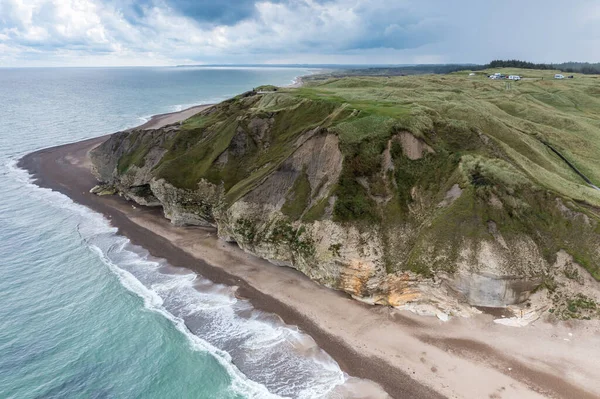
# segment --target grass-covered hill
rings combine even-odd
[[[568,197],[599,206],[600,192],[591,188],[561,159],[548,149],[546,143],[558,150],[592,181],[600,185],[600,168],[597,163],[600,158],[600,80],[598,76],[577,75],[574,80],[553,80],[555,71],[523,70],[504,68],[478,72],[478,76],[468,76],[468,72],[445,75],[432,75],[394,78],[356,78],[333,80],[311,87],[302,88],[290,93],[296,96],[336,103],[362,110],[355,123],[363,125],[361,131],[370,141],[379,137],[379,126],[384,120],[393,121],[394,126],[407,130],[435,146],[443,145],[448,151],[484,155],[490,150],[472,141],[474,131],[492,139],[504,153],[501,157],[538,184]],[[524,81],[510,83],[509,89],[506,81],[492,81],[484,77],[493,72],[524,76]],[[339,134],[342,141],[353,140],[354,131]]]
[[[371,76],[388,77],[412,75],[435,74],[448,74],[466,70],[479,71],[492,69],[496,70],[503,68],[517,69],[521,71],[529,70],[530,71],[548,71],[550,70],[563,73],[578,73],[596,75],[600,74],[600,63],[574,62],[567,62],[550,64],[536,63],[518,60],[494,60],[487,64],[429,64],[398,66],[376,66],[357,68],[335,69],[304,77],[305,81],[321,81],[327,79],[347,77],[360,77]]]
[[[390,302],[390,291],[406,293],[406,283],[386,277],[407,274],[426,277],[478,273],[524,279],[532,283],[519,291],[527,291],[547,279],[559,251],[566,251],[595,278],[600,280],[600,192],[584,179],[600,187],[600,80],[594,75],[576,75],[574,79],[553,80],[554,71],[505,69],[437,75],[401,77],[353,77],[313,81],[300,88],[270,88],[243,94],[194,116],[180,125],[154,131],[119,132],[92,154],[100,179],[147,203],[164,205],[167,216],[195,214],[199,219],[214,224],[243,247],[277,263],[293,265],[315,279],[358,296],[369,296],[380,302]],[[485,76],[493,72],[514,73],[525,77],[519,82],[492,81]],[[469,298],[471,287],[461,279],[456,288]]]

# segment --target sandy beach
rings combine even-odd
[[[98,197],[88,192],[96,183],[90,171],[89,151],[109,136],[37,151],[24,157],[18,164],[34,175],[36,184],[61,192],[77,202],[105,215],[119,231],[137,245],[144,247],[154,256],[167,259],[172,266],[192,269],[214,282],[238,287],[237,294],[250,300],[255,307],[279,315],[286,323],[296,325],[313,337],[318,344],[333,357],[348,374],[377,382],[394,398],[578,398],[600,398],[600,324],[596,321],[575,321],[552,324],[539,321],[523,328],[510,327],[496,324],[492,315],[484,314],[467,319],[455,318],[445,322],[433,317],[418,316],[406,311],[361,303],[341,293],[318,285],[293,269],[276,266],[242,251],[237,246],[220,241],[213,229],[194,227],[175,227],[164,218],[160,209],[135,206],[118,196]],[[150,129],[181,121],[208,106],[199,106],[175,113],[156,116],[140,127]]]
[[[186,119],[205,109],[209,108],[213,104],[207,104],[203,105],[199,105],[188,108],[181,111],[162,114],[152,116],[150,120],[143,124],[136,128],[143,129],[155,129],[171,124],[177,123]]]

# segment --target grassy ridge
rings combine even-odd
[[[336,79],[292,92],[296,96],[325,99],[339,103],[345,103],[370,115],[393,118],[396,127],[406,129],[430,142],[436,139],[429,135],[436,125],[447,125],[451,131],[471,130],[479,132],[496,141],[512,162],[540,184],[567,197],[572,197],[600,207],[600,193],[590,188],[561,160],[542,144],[543,139],[556,148],[597,185],[600,185],[600,168],[596,167],[600,155],[600,81],[596,76],[576,75],[575,79],[559,81],[552,79],[555,71],[500,69],[502,73],[521,74],[525,79],[519,82],[512,82],[510,89],[506,89],[506,82],[490,80],[484,77],[495,70],[487,70],[476,76],[468,76],[468,72],[440,76],[435,75],[383,78],[358,78]],[[432,144],[450,147],[455,151],[469,150],[465,137],[454,138],[448,133],[444,141]],[[359,130],[369,135],[380,131],[381,120],[368,118]],[[356,137],[356,132],[348,129],[345,134]]]
[[[596,185],[600,185],[600,80],[591,75],[576,75],[574,79],[553,80],[554,71],[508,69],[480,71],[469,77],[469,71],[450,74],[403,77],[354,77],[311,82],[303,88],[283,88],[247,93],[220,104],[187,120],[177,134],[161,143],[167,153],[152,172],[179,187],[194,190],[201,179],[223,185],[229,205],[250,192],[286,161],[308,136],[326,131],[337,135],[344,158],[341,175],[325,198],[311,203],[311,187],[305,171],[301,172],[286,197],[282,212],[290,220],[314,221],[323,218],[328,204],[335,198],[332,218],[336,221],[380,230],[386,250],[384,256],[389,272],[409,269],[426,275],[441,270],[452,272],[459,256],[457,252],[465,240],[495,240],[492,224],[509,244],[525,235],[533,240],[550,264],[558,250],[565,249],[596,277],[600,279],[599,228],[600,191],[592,188],[545,144],[550,144]],[[119,160],[119,171],[124,174],[131,165],[143,166],[149,143],[142,138],[131,136],[138,144]],[[432,150],[419,159],[409,158],[399,136],[406,131]],[[492,81],[485,76],[492,72],[522,75],[524,79],[518,82]],[[459,185],[462,193],[457,200],[440,207],[452,185]],[[575,211],[586,216],[582,218],[569,216]],[[521,260],[514,259],[516,269]]]
[[[487,225],[490,220],[496,222],[500,233],[508,240],[523,234],[533,237],[549,263],[559,249],[566,249],[599,280],[597,227],[571,220],[556,210],[556,194],[569,204],[571,208],[597,218],[595,207],[600,207],[600,191],[592,188],[543,143],[549,143],[558,150],[596,185],[600,182],[600,170],[597,163],[600,158],[600,82],[596,76],[577,75],[573,80],[553,80],[554,71],[521,70],[506,68],[497,71],[506,74],[518,74],[526,78],[519,82],[492,81],[485,77],[497,70],[488,70],[469,77],[469,71],[442,76],[332,79],[292,93],[301,97],[320,98],[351,105],[368,115],[359,121],[338,126],[346,155],[359,158],[361,164],[347,162],[338,188],[337,217],[343,221],[354,218],[372,220],[385,224],[390,220],[401,220],[413,201],[409,190],[415,186],[424,189],[423,196],[433,205],[442,198],[443,188],[456,180],[465,189],[459,200],[433,217],[430,226],[421,230],[410,248],[395,258],[406,258],[405,267],[424,273],[440,270],[452,271],[452,260],[427,258],[425,252],[440,253],[458,248],[463,237],[492,238]],[[374,174],[385,142],[391,135],[390,131],[403,129],[423,138],[437,153],[419,161],[405,161],[395,152],[396,171],[394,200],[379,210],[352,176]],[[464,172],[460,177],[450,175],[459,158]],[[490,206],[491,196],[499,202],[499,207]],[[586,210],[576,203],[591,204]],[[476,170],[480,178],[472,180]]]

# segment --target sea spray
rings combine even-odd
[[[238,94],[263,84],[288,84],[294,76],[304,75],[310,71],[275,68],[264,69],[140,68],[76,68],[72,69],[5,70],[0,76],[0,103],[4,115],[0,129],[0,249],[3,255],[0,271],[0,326],[0,397],[113,397],[239,399],[250,396],[244,391],[265,392],[247,385],[257,383],[233,376],[220,363],[229,356],[233,364],[260,372],[281,392],[288,388],[291,396],[314,398],[325,396],[331,398],[372,397],[353,393],[355,386],[370,383],[345,376],[334,361],[315,345],[313,339],[292,326],[286,326],[278,316],[257,311],[250,304],[235,297],[235,288],[215,284],[184,269],[174,268],[131,245],[102,216],[72,202],[61,194],[34,186],[27,172],[16,168],[16,159],[34,150],[85,139],[128,128],[141,120],[140,115],[170,112],[190,105],[216,102],[230,93]],[[327,378],[309,387],[301,379],[323,369]],[[309,359],[299,362],[277,362],[277,357],[265,358],[266,353],[277,354],[279,347],[286,353],[286,359]],[[296,381],[287,380],[286,373],[279,374],[278,365],[302,376]],[[221,360],[209,353],[211,347],[222,352]],[[202,345],[190,350],[195,345],[191,330]],[[114,268],[102,261],[103,257],[114,263]],[[253,333],[247,335],[246,326],[252,327]]]
[[[291,397],[305,399],[337,397],[344,384],[351,386],[360,380],[352,378],[343,373],[333,359],[318,347],[311,337],[303,333],[297,327],[285,325],[278,316],[253,309],[249,302],[235,297],[235,289],[214,283],[188,270],[171,267],[166,261],[152,257],[144,248],[132,245],[127,238],[117,235],[117,230],[101,215],[75,203],[67,197],[57,192],[36,186],[27,172],[19,169],[13,161],[9,166],[18,180],[25,183],[39,199],[52,206],[66,210],[79,217],[78,231],[82,240],[107,266],[116,275],[123,286],[140,297],[147,309],[158,313],[170,320],[177,329],[189,339],[191,349],[210,353],[226,368],[232,377],[233,388],[247,397],[265,398],[272,397]]]
[[[146,305],[153,310],[160,310],[197,344],[200,336],[203,345],[198,349],[209,351],[229,364],[234,363],[246,376],[268,388],[270,392],[286,397],[309,398],[325,397],[335,386],[345,382],[346,377],[333,360],[317,346],[314,340],[294,327],[285,325],[277,316],[255,310],[248,302],[236,298],[232,289],[211,282],[193,273],[172,273],[172,269],[162,260],[153,259],[143,248],[137,247],[124,240],[120,245],[110,242],[115,238],[105,234],[89,236],[85,238],[89,245],[100,251],[104,261],[111,265],[123,280],[125,286],[144,297]],[[134,278],[136,285],[129,280]]]
[[[287,84],[293,77],[307,73],[304,69],[269,69],[133,68],[18,69],[5,70],[0,76],[0,104],[3,114],[0,139],[0,252],[3,256],[0,274],[0,397],[112,397],[241,399],[249,395],[232,386],[235,380],[214,356],[204,350],[190,350],[190,340],[170,319],[156,311],[147,310],[139,296],[125,288],[119,277],[88,244],[104,249],[120,269],[136,263],[136,254],[103,218],[83,207],[73,207],[72,201],[57,193],[31,185],[29,175],[15,167],[17,158],[35,150],[86,139],[128,128],[141,121],[140,116],[174,111],[173,104],[189,105],[214,102],[229,93],[238,94],[263,84]],[[145,286],[144,274],[134,278],[146,289],[165,293],[174,285],[189,285],[205,294],[202,300],[181,308],[180,319],[192,317],[204,308],[228,310],[235,305],[239,317],[246,315],[268,325],[277,316],[257,314],[250,304],[237,301],[233,287],[217,286],[182,269],[175,269],[163,262],[147,277],[158,279]],[[252,343],[274,348],[296,335],[277,333]],[[177,295],[156,295],[149,305],[166,308],[174,305]],[[172,275],[185,275],[185,281],[170,282]],[[222,330],[207,333],[218,338]],[[86,241],[87,233],[98,236]],[[104,234],[105,242],[95,241]]]

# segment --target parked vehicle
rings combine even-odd
[[[564,79],[565,77],[564,75],[560,74],[555,74],[554,78],[557,79]]]
[[[494,73],[494,74],[489,76],[490,79],[503,79],[507,78],[507,76],[500,73]]]
[[[513,80],[521,80],[521,77],[518,75],[510,75],[509,74],[508,79]]]

